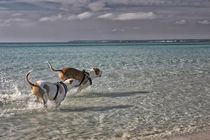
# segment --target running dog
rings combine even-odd
[[[49,67],[52,71],[56,72],[60,72],[58,73],[58,77],[63,81],[66,81],[64,80],[72,78],[78,80],[80,82],[78,86],[79,87],[77,91],[77,93],[81,91],[83,89],[89,86],[90,85],[92,85],[92,79],[99,77],[103,76],[102,75],[102,71],[99,71],[101,70],[97,68],[93,68],[88,71],[83,70],[83,71],[70,67],[66,67],[58,70],[55,70],[50,63],[49,61],[48,63]]]
[[[47,102],[48,100],[53,101],[56,105],[56,107],[60,106],[61,103],[65,98],[67,91],[73,88],[78,86],[80,82],[78,80],[72,79],[67,79],[63,82],[52,83],[43,81],[38,81],[35,83],[30,82],[28,78],[30,73],[33,71],[29,71],[26,75],[25,78],[27,83],[31,86],[31,90],[32,94],[36,96],[36,102],[39,102],[39,98],[41,98],[43,102],[44,107],[47,107]]]

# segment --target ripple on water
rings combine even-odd
[[[210,87],[209,76],[210,61],[209,56],[210,52],[210,48],[195,49],[190,49],[186,47],[142,47],[138,46],[126,47],[111,47],[104,47],[99,48],[91,47],[66,47],[58,50],[56,47],[18,49],[10,51],[6,49],[3,57],[6,58],[4,62],[0,61],[0,99],[0,119],[1,121],[0,134],[1,139],[60,139],[149,139],[179,135],[205,130],[210,126],[210,112],[209,108],[210,104]],[[69,66],[81,69],[88,69],[92,67],[100,67],[103,71],[103,77],[93,80],[93,85],[81,93],[77,94],[70,91],[59,109],[55,109],[51,103],[48,109],[44,109],[42,104],[34,103],[29,87],[24,80],[26,72],[33,69],[33,73],[30,77],[30,81],[45,80],[55,82],[59,81],[57,74],[49,70],[46,61],[51,60],[54,67],[59,69],[65,66]],[[24,53],[24,58],[21,54]],[[66,59],[63,59],[64,55]]]

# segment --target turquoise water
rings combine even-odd
[[[119,42],[79,42],[57,43],[0,43],[0,132],[0,139],[50,139],[48,138],[60,139],[150,139],[175,136],[203,131],[209,128],[210,122],[210,42],[187,42],[153,43],[133,41],[135,42]],[[58,110],[51,107],[46,110],[42,105],[33,102],[34,97],[30,94],[30,88],[25,81],[25,74],[30,70],[34,70],[30,76],[30,80],[34,82],[40,80],[55,82],[59,81],[57,74],[53,72],[48,68],[47,61],[50,61],[54,68],[73,67],[81,70],[96,67],[100,68],[103,72],[102,78],[93,79],[93,85],[80,93],[75,94],[75,90],[70,91]]]

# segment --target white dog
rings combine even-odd
[[[36,96],[36,100],[34,101],[39,101],[39,98],[41,98],[45,107],[47,107],[47,101],[49,100],[54,101],[54,102],[56,105],[56,107],[60,106],[61,103],[64,99],[68,90],[73,89],[71,88],[76,87],[81,83],[77,80],[73,79],[68,79],[63,82],[52,83],[43,81],[38,81],[35,83],[30,82],[28,78],[28,77],[31,72],[30,70],[26,75],[25,80],[26,78],[27,83],[31,86],[31,90],[32,94]]]

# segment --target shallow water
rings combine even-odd
[[[124,43],[94,42],[90,43],[86,42],[80,43],[26,43],[0,44],[0,125],[0,139],[82,139],[150,139],[168,137],[201,131],[208,129],[210,124],[210,43],[168,44],[143,44],[136,42]],[[41,79],[46,81],[55,82],[59,81],[57,73],[51,72],[47,65],[47,61],[50,61],[54,68],[60,68],[68,66],[80,69],[88,69],[92,67],[99,67],[103,72],[102,78],[93,79],[93,85],[85,90],[81,93],[75,95],[75,90],[69,92],[66,98],[62,103],[59,109],[55,109],[50,103],[48,110],[44,109],[43,105],[32,102],[34,98],[30,92],[30,88],[25,81],[25,74],[30,70],[34,70],[30,76],[30,80],[34,82]]]

